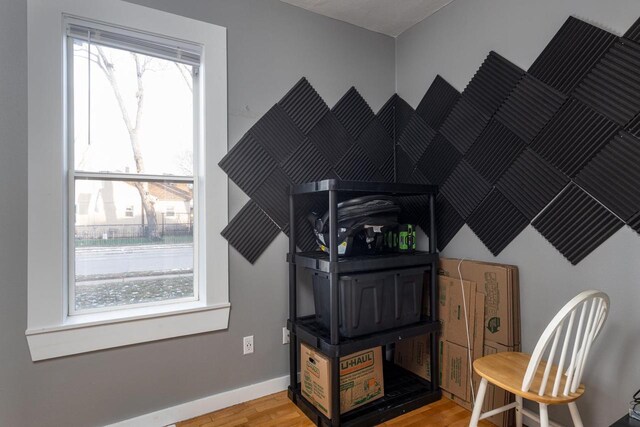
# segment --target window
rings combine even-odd
[[[226,152],[226,34],[223,28],[126,3],[94,0],[29,0],[29,153],[29,314],[27,335],[33,360],[225,328],[228,321],[228,246],[219,234],[227,220],[227,178],[215,166]]]
[[[182,43],[176,49],[174,41],[156,36],[138,35],[131,31],[68,17],[65,21],[68,65],[67,74],[68,143],[70,188],[68,197],[78,203],[81,196],[89,195],[97,199],[95,214],[82,217],[75,215],[69,218],[69,227],[74,229],[74,238],[69,242],[72,271],[69,287],[69,314],[74,314],[127,308],[133,306],[198,300],[198,289],[194,268],[196,258],[194,236],[199,220],[191,227],[185,215],[183,224],[175,220],[175,208],[169,204],[162,213],[161,207],[176,200],[197,206],[200,201],[193,189],[197,172],[194,161],[198,156],[198,116],[198,95],[201,46]],[[125,208],[125,216],[117,215],[132,201],[142,207],[138,223],[126,219],[133,216],[133,205]],[[165,217],[173,219],[167,228]]]

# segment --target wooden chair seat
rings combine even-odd
[[[549,405],[570,403],[579,398],[584,392],[584,387],[581,383],[575,393],[571,393],[567,396],[562,395],[567,377],[562,375],[558,396],[551,396],[551,387],[547,385],[545,394],[541,396],[538,394],[544,373],[546,364],[543,360],[537,369],[534,379],[529,391],[521,391],[522,384],[531,356],[527,354],[516,352],[503,352],[486,356],[476,360],[473,365],[474,369],[481,377],[503,389],[529,400]],[[554,365],[551,369],[548,381],[552,384],[557,372],[557,366]]]

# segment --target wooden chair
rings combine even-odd
[[[542,334],[532,355],[515,352],[504,352],[483,357],[475,361],[473,365],[476,372],[481,378],[469,427],[476,427],[480,420],[514,408],[516,412],[516,426],[523,427],[523,415],[538,422],[543,427],[559,425],[548,420],[548,405],[568,404],[574,426],[583,426],[575,401],[585,392],[581,380],[592,344],[599,333],[607,317],[609,306],[609,296],[601,291],[589,290],[581,293],[568,302],[556,315]],[[489,382],[516,395],[516,402],[481,414],[486,389]],[[539,416],[523,407],[523,399],[527,399],[538,403],[540,408]],[[561,336],[564,336],[557,366],[554,362]],[[565,365],[568,361],[568,367],[565,371]]]

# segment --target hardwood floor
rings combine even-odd
[[[286,392],[280,392],[204,415],[183,422],[177,423],[177,427],[230,427],[234,426],[313,427],[312,423],[287,397]],[[395,427],[467,427],[471,413],[444,397],[441,400],[384,423],[382,426]],[[489,427],[493,425],[482,420],[479,425],[485,427]]]

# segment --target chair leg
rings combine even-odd
[[[479,386],[473,411],[471,419],[468,427],[477,427],[481,414],[483,403],[488,381],[483,377]]]
[[[540,426],[543,427],[549,427],[548,408],[549,407],[545,404],[541,403],[539,404],[540,408]]]
[[[523,416],[522,412],[523,404],[523,399],[520,395],[515,397],[517,405],[515,410],[516,426],[517,427],[523,427]]]
[[[575,427],[583,427],[583,424],[577,406],[575,402],[572,402],[568,404],[572,419]]]

